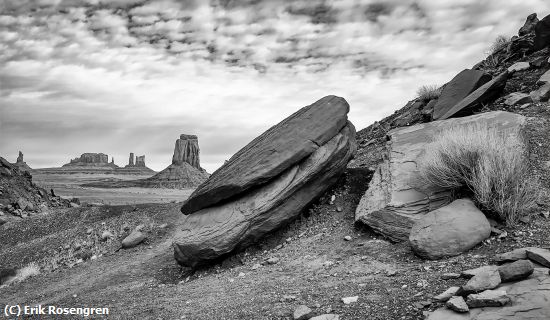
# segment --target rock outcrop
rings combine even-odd
[[[550,46],[550,15],[548,15],[542,19],[543,20],[538,21],[535,27],[534,50],[537,51],[545,48]]]
[[[536,24],[540,21],[539,20],[536,13],[532,13],[527,17],[525,22],[523,26],[519,29],[518,34],[519,36],[523,36],[532,33],[535,29]]]
[[[176,140],[173,157],[172,158],[172,164],[175,165],[180,166],[186,163],[199,170],[203,170],[200,166],[200,156],[199,158],[200,151],[198,143],[198,136],[194,135],[181,134],[179,139]]]
[[[13,164],[21,171],[30,171],[32,170],[27,164],[24,160],[24,156],[22,152],[20,150],[16,161],[17,162]]]
[[[187,203],[182,207],[182,211],[188,214],[179,229],[174,240],[174,251],[176,260],[182,265],[192,267],[208,264],[230,253],[250,245],[269,232],[279,228],[297,217],[306,206],[320,196],[337,181],[356,151],[355,130],[352,124],[346,120],[349,106],[342,97],[328,96],[312,104],[303,108],[259,136],[238,152],[193,193]]]
[[[129,162],[127,166],[134,166],[134,153],[130,153],[129,158]]]
[[[509,75],[508,71],[505,71],[488,82],[479,87],[450,108],[436,119],[443,120],[453,117],[462,116],[472,114],[474,109],[484,103],[490,102],[497,98],[504,88],[506,84]]]
[[[62,166],[64,167],[71,166],[109,166],[108,159],[108,155],[101,153],[85,153],[78,157],[70,160],[70,162]]]
[[[130,153],[128,163],[125,167],[116,169],[114,173],[121,174],[146,175],[152,176],[157,173],[155,171],[147,167],[145,163],[145,155],[134,157],[134,153]]]
[[[412,250],[420,257],[433,260],[460,254],[470,249],[490,236],[491,231],[491,227],[488,220],[470,199],[458,199],[448,205],[428,213],[418,220],[413,226],[410,233],[409,240]]]
[[[143,156],[138,156],[136,157],[136,161],[135,166],[140,167],[145,167],[145,155],[141,155]]]
[[[503,111],[496,111],[465,117],[427,123],[391,130],[387,135],[387,141],[383,155],[384,160],[376,170],[368,189],[357,207],[355,219],[366,224],[375,230],[395,241],[401,241],[408,240],[410,231],[415,222],[423,215],[448,204],[451,198],[448,191],[436,188],[421,191],[418,185],[418,164],[422,159],[428,144],[439,131],[451,126],[466,126],[476,124],[484,124],[497,129],[507,135],[519,135],[526,120],[523,116]]]
[[[491,80],[491,76],[482,71],[465,69],[457,75],[448,83],[444,87],[439,98],[435,104],[433,114],[433,119],[438,120],[439,119],[458,103],[478,88]]]

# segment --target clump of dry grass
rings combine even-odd
[[[424,85],[419,88],[418,87],[417,94],[419,99],[424,101],[428,101],[430,100],[439,98],[440,95],[442,90],[438,85]]]
[[[489,49],[489,53],[492,54],[494,54],[505,48],[510,42],[510,41],[506,36],[502,35],[498,35],[497,37],[492,44]]]
[[[430,185],[452,190],[459,194],[466,190],[482,208],[502,220],[511,225],[515,224],[520,217],[527,214],[536,207],[540,194],[538,184],[535,179],[528,177],[529,167],[523,151],[523,145],[517,137],[498,132],[497,130],[486,125],[472,125],[468,126],[452,127],[439,133],[434,140],[428,147],[423,161],[420,165],[420,177],[422,182]]]

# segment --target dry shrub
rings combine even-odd
[[[498,35],[497,37],[492,44],[489,50],[490,55],[491,54],[494,54],[505,48],[510,42],[508,38],[506,36],[502,35]]]
[[[420,166],[420,177],[422,182],[430,185],[452,190],[456,195],[465,192],[470,194],[480,207],[508,224],[513,225],[522,216],[527,214],[536,207],[540,194],[540,189],[536,180],[528,176],[529,168],[523,149],[523,145],[517,137],[503,133],[499,134],[497,130],[486,125],[454,126],[438,133],[433,142],[428,146],[426,154]]]
[[[17,277],[16,281],[20,282],[30,277],[40,274],[40,267],[35,262],[31,262],[26,266],[22,268],[17,271]]]
[[[422,85],[417,91],[418,98],[421,100],[426,101],[439,98],[440,95],[442,90],[438,85]]]

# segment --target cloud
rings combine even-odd
[[[22,148],[28,162],[34,167],[59,165],[84,152],[105,152],[125,161],[129,152],[145,154],[149,165],[159,171],[170,162],[174,140],[182,133],[199,134],[203,165],[211,172],[254,137],[298,109],[328,94],[344,96],[351,105],[350,118],[359,130],[391,113],[413,98],[420,84],[444,84],[461,70],[481,60],[493,39],[500,34],[511,36],[516,33],[527,15],[534,11],[542,14],[550,12],[550,4],[541,0],[503,1],[452,1],[448,0],[390,1],[353,0],[325,1],[219,1],[89,0],[37,1],[9,0],[0,3],[0,150],[3,156],[15,154]]]

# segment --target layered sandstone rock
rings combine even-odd
[[[143,156],[138,156],[136,157],[136,161],[135,166],[141,167],[145,167],[145,155],[141,155]]]
[[[202,185],[197,190],[182,208],[185,213],[190,213],[179,228],[174,241],[175,258],[182,266],[195,267],[206,264],[252,244],[266,234],[295,219],[306,206],[320,196],[337,181],[356,151],[355,130],[352,124],[346,120],[349,106],[343,98],[328,96],[300,110],[262,134],[238,152],[218,170]]]
[[[442,130],[448,127],[455,126],[486,125],[496,129],[504,135],[516,136],[521,135],[521,130],[526,120],[523,116],[507,112],[497,111],[472,116],[422,124],[391,130],[387,135],[387,141],[383,155],[384,160],[378,167],[365,194],[362,198],[356,210],[356,221],[362,222],[395,241],[401,241],[408,240],[410,230],[416,221],[425,214],[448,204],[451,198],[449,191],[437,188],[428,189],[420,188],[418,177],[419,164],[430,141]]]
[[[79,166],[89,166],[91,167],[96,166],[109,166],[108,159],[108,155],[101,153],[85,153],[78,157],[70,160],[70,162],[62,166],[64,167]]]
[[[203,184],[193,192],[182,208],[183,213],[188,214],[213,205],[243,193],[253,187],[266,183],[294,164],[304,159],[335,136],[346,125],[349,106],[345,100],[339,97],[327,96],[309,106],[305,107],[262,134],[236,153]]]
[[[17,162],[13,164],[20,170],[23,171],[30,171],[32,170],[27,164],[24,160],[24,156],[22,152],[20,150],[16,161]]]

